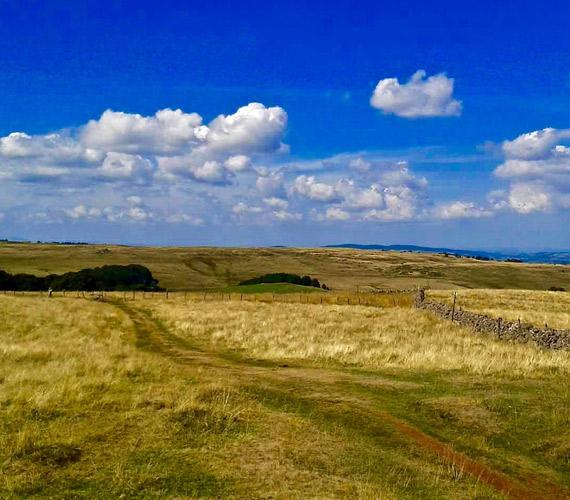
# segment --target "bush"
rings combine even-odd
[[[565,290],[565,288],[556,286],[553,286],[549,288],[549,291],[564,292]]]

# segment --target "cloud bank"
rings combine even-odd
[[[458,193],[439,193],[435,200],[428,178],[421,174],[412,155],[384,155],[367,151],[305,160],[292,158],[284,141],[289,117],[282,107],[250,103],[229,114],[221,114],[206,123],[199,114],[169,109],[160,110],[150,116],[107,110],[99,117],[81,126],[41,135],[15,132],[0,138],[0,179],[7,201],[0,202],[3,219],[12,223],[105,224],[153,225],[176,224],[190,226],[300,224],[369,224],[484,219],[506,211],[522,214],[570,209],[570,129],[546,129],[525,134],[500,145],[504,161],[494,170],[495,178],[506,183],[508,188],[492,191],[486,200],[466,200]],[[442,74],[426,78],[425,73],[419,72],[407,83],[401,85],[394,79],[382,80],[372,99],[382,109],[405,117],[446,116],[461,113],[461,104],[453,98],[453,81]]]

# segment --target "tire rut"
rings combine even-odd
[[[244,361],[229,361],[218,354],[201,350],[168,331],[166,327],[147,312],[130,306],[124,301],[111,301],[112,304],[128,315],[134,325],[138,347],[164,356],[182,364],[221,370],[235,378],[256,376],[267,381],[291,381],[291,376],[308,383],[333,383],[341,381],[354,381],[359,376],[338,374],[333,371],[319,368],[269,367],[254,366]],[[389,424],[410,440],[445,463],[493,488],[508,498],[517,500],[538,499],[570,499],[570,492],[557,485],[536,477],[528,478],[528,486],[480,461],[472,459],[463,453],[454,450],[452,445],[439,440],[387,412],[378,410],[361,401],[354,401],[354,405],[367,412],[370,416]]]

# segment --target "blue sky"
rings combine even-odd
[[[48,240],[76,240],[155,244],[270,245],[317,245],[342,242],[420,244],[488,248],[570,248],[570,6],[562,2],[357,2],[174,2],[0,1],[0,236]]]

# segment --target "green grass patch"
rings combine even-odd
[[[325,292],[321,289],[309,286],[298,285],[286,283],[260,283],[262,284],[248,285],[241,285],[226,287],[220,290],[221,292],[228,293],[260,294],[266,293],[279,294],[304,293],[323,293]]]

